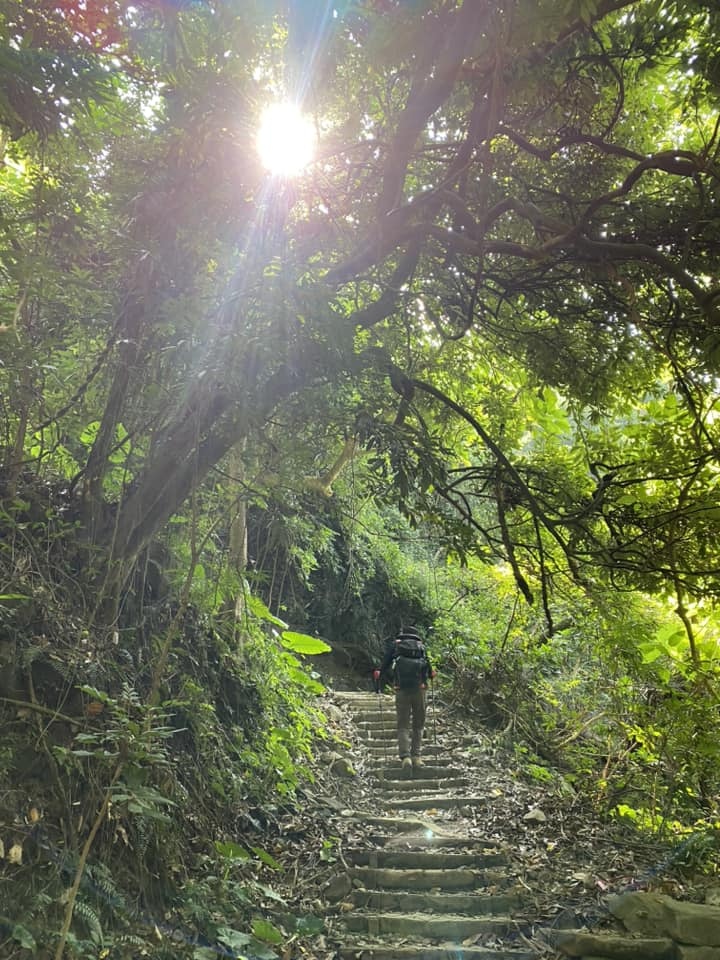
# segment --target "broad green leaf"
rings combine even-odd
[[[246,600],[246,606],[251,613],[259,619],[273,624],[279,627],[283,630],[287,630],[288,624],[272,614],[263,601],[258,597],[254,595],[249,595]]]
[[[214,845],[217,852],[222,856],[228,859],[235,860],[246,860],[250,859],[250,853],[243,847],[231,841],[221,842],[223,841],[215,841]]]
[[[96,420],[88,423],[84,430],[80,433],[78,439],[80,443],[87,447],[92,446],[96,439],[100,426],[100,421]]]
[[[325,923],[322,918],[309,914],[294,918],[295,922],[295,932],[301,936],[315,936],[325,931]]]
[[[217,933],[218,940],[236,953],[244,953],[260,960],[276,960],[276,954],[265,944],[252,935],[235,930],[232,928],[220,927]]]
[[[283,646],[292,651],[303,655],[316,655],[329,652],[332,650],[331,646],[318,638],[288,630],[284,630],[281,636],[281,642]]]
[[[254,845],[251,849],[254,854],[264,863],[275,870],[282,870],[282,866],[279,862],[263,849]]]
[[[311,692],[318,695],[324,693],[326,688],[319,682],[311,677],[300,668],[291,668],[289,672],[292,679],[299,685]]]
[[[638,650],[641,652],[642,662],[648,664],[654,662],[666,653],[665,649],[657,644],[655,643],[649,642],[638,645]]]
[[[667,623],[660,627],[655,635],[655,641],[661,644],[674,645],[677,641],[678,636],[681,640],[684,636],[683,630],[674,623]]]
[[[282,932],[269,921],[262,919],[257,919],[252,922],[252,930],[255,937],[265,942],[273,944],[278,944],[282,942],[284,938]]]
[[[24,926],[17,924],[12,927],[12,939],[19,943],[22,948],[33,951],[37,951],[37,944],[31,933]]]
[[[272,888],[264,884],[255,882],[252,888],[261,893],[269,899],[273,900],[280,903],[286,903],[285,898]]]
[[[253,938],[250,934],[235,930],[236,929],[225,927],[220,927],[217,931],[217,937],[219,941],[234,950],[238,950],[246,948],[251,942]]]

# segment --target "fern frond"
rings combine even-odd
[[[114,878],[106,866],[102,864],[94,864],[87,872],[86,876],[93,887],[96,897],[104,903],[116,910],[125,910],[127,906],[124,896],[117,886]]]
[[[117,938],[117,942],[121,944],[139,948],[147,948],[147,942],[138,936],[131,934],[122,934]]]
[[[149,846],[151,838],[151,833],[148,829],[148,823],[144,817],[137,817],[134,825],[137,837],[136,850],[137,854],[140,859],[144,858]]]
[[[84,922],[94,942],[103,945],[103,934],[101,922],[95,910],[84,900],[76,899],[74,906],[74,916],[78,918]]]

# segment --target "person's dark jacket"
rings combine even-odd
[[[413,628],[407,628],[387,643],[385,655],[380,666],[380,672],[381,678],[392,678],[392,669],[394,662],[399,655],[398,647],[403,639],[409,638],[422,641],[418,633]],[[423,684],[427,684],[428,680],[435,675],[427,654],[427,651],[423,642],[423,657],[424,661],[421,676]]]

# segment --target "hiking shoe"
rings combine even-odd
[[[424,767],[424,762],[419,756],[411,757],[411,764],[414,769],[418,769]]]
[[[401,766],[403,770],[407,770],[411,768],[413,764],[410,757],[403,757]]]

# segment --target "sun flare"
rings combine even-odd
[[[277,176],[290,177],[298,175],[312,160],[315,148],[315,132],[309,119],[303,115],[297,105],[290,102],[272,104],[264,110],[260,120],[256,143],[261,162],[270,173]]]

